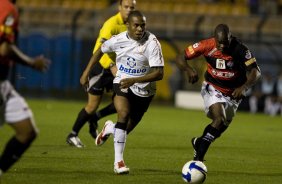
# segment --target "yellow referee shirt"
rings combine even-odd
[[[97,38],[95,46],[93,50],[93,53],[99,48],[104,41],[109,39],[110,38],[114,35],[116,35],[127,30],[127,28],[124,22],[120,13],[117,13],[117,14],[108,19],[103,25],[101,29],[100,30],[98,38]],[[100,62],[101,66],[107,69],[110,65],[111,63],[115,63],[115,59],[116,57],[115,53],[109,53],[103,55],[99,62]]]

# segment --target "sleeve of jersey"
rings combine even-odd
[[[100,63],[103,68],[107,69],[111,66],[110,65],[115,63],[114,61],[115,55],[113,47],[114,49],[114,42],[115,42],[112,36],[112,39],[110,39],[106,41],[102,44],[101,49],[104,54],[102,58],[100,59]]]
[[[112,26],[111,22],[106,22],[103,26],[100,31],[99,36],[97,40],[94,48],[93,53],[107,40],[111,38],[112,34]],[[111,54],[104,54],[100,60],[101,61],[99,61],[102,67],[106,69],[109,68],[110,64],[115,62],[114,59],[115,57]]]
[[[205,50],[205,43],[203,42],[199,42],[197,43],[192,44],[194,45],[189,45],[185,50],[185,59],[188,60],[195,58],[203,54],[204,54]]]
[[[162,52],[161,46],[157,39],[156,38],[152,40],[150,44],[149,44],[147,49],[148,53],[149,63],[150,67],[157,67],[164,66],[164,60]]]
[[[16,19],[16,17],[14,17],[11,15],[7,17],[3,23],[1,23],[0,28],[0,36],[1,40],[6,41],[12,43],[15,41],[15,34],[17,26]]]
[[[243,52],[242,55],[242,59],[244,62],[246,68],[249,69],[255,67],[257,67],[257,64],[256,59],[251,52],[251,51],[246,48]]]

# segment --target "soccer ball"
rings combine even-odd
[[[199,161],[189,161],[183,166],[182,171],[182,177],[185,182],[193,184],[201,184],[205,181],[207,174],[207,168],[203,162]]]

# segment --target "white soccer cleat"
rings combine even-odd
[[[117,174],[128,174],[130,169],[126,166],[123,160],[114,164],[114,172]]]
[[[104,144],[109,137],[110,135],[111,134],[107,133],[107,129],[109,126],[113,126],[113,122],[111,120],[107,120],[105,123],[105,124],[102,130],[98,135],[96,138],[95,143],[97,146],[100,146]]]
[[[66,141],[69,145],[74,146],[78,148],[80,148],[84,147],[84,145],[81,141],[78,136],[68,136]]]

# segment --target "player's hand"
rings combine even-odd
[[[186,69],[186,73],[188,78],[188,82],[192,84],[196,83],[199,79],[197,71],[194,69],[189,67],[187,68]]]
[[[120,82],[120,87],[121,89],[128,88],[134,84],[135,83],[134,78],[124,78],[126,79],[122,79]]]
[[[88,76],[87,72],[83,72],[82,76],[80,78],[80,83],[86,90],[88,86]]]
[[[47,71],[49,68],[50,63],[51,65],[51,61],[43,56],[44,55],[41,55],[33,59],[32,67],[37,70],[43,72]]]
[[[244,85],[237,88],[233,91],[232,96],[237,100],[239,100],[245,97],[246,96],[246,92],[247,90],[245,86]]]

